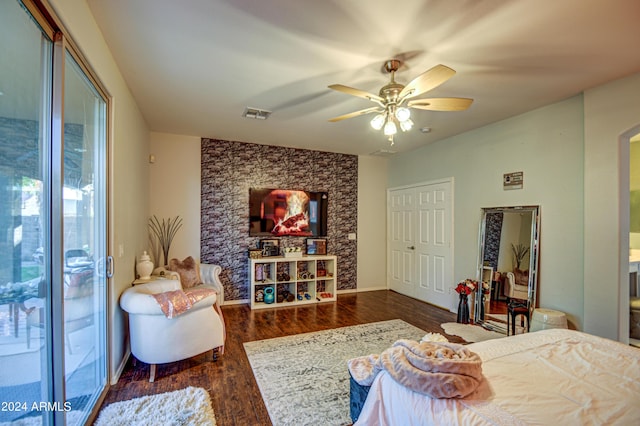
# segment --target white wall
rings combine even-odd
[[[147,193],[149,182],[149,172],[147,158],[149,150],[149,130],[101,34],[85,1],[81,0],[51,0],[50,3],[109,93],[112,99],[113,119],[110,130],[111,155],[110,220],[109,236],[111,245],[109,251],[114,258],[115,274],[109,284],[108,305],[108,325],[110,329],[110,358],[109,365],[111,380],[118,374],[128,350],[128,338],[126,317],[118,304],[120,294],[130,285],[134,278],[135,256],[146,248],[146,218],[149,207]]]
[[[584,95],[585,139],[585,198],[584,233],[585,237],[584,254],[584,327],[587,332],[610,338],[623,340],[628,337],[628,296],[629,200],[629,138],[640,131],[640,73],[586,91]]]
[[[358,236],[357,249],[358,253],[357,266],[357,291],[365,291],[387,289],[386,262],[386,211],[387,159],[382,157],[368,156],[360,156],[358,160]]]
[[[541,205],[541,211],[539,295],[538,299],[541,306],[567,312],[570,321],[581,329],[583,318],[583,190],[583,105],[581,95],[548,106],[428,145],[420,149],[394,156],[389,159],[389,188],[451,176],[455,178],[454,197],[454,281],[451,286],[464,279],[476,277],[478,249],[478,230],[482,207],[529,205]],[[524,187],[520,190],[503,191],[503,173],[524,171]],[[452,293],[451,309],[456,310],[455,293]]]
[[[188,255],[200,260],[200,222],[201,178],[200,174],[201,166],[201,138],[152,132],[151,135],[150,152],[155,158],[155,163],[151,164],[150,171],[149,197],[150,201],[150,216],[155,215],[161,220],[181,216],[183,225],[181,229],[177,232],[170,248],[169,258],[185,259]],[[153,260],[156,265],[159,261]]]

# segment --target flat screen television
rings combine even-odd
[[[328,196],[327,192],[313,192],[298,190],[251,188],[249,198],[250,236],[299,236],[322,237],[327,235],[327,216]]]

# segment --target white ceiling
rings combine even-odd
[[[381,70],[385,60],[400,56],[407,65],[397,73],[396,80],[404,84],[436,64],[448,65],[458,73],[444,84],[420,97],[471,97],[476,102],[465,112],[435,112],[414,110],[412,117],[417,126],[409,133],[398,134],[393,150],[405,151],[576,95],[588,88],[640,71],[640,0],[428,0],[385,1],[377,0],[87,0],[122,72],[148,124],[152,131],[364,155],[390,146],[385,136],[369,127],[370,114],[330,124],[327,119],[375,105],[369,101],[327,89],[328,85],[338,83],[375,93],[389,80]],[[241,117],[246,106],[273,111],[269,120],[252,120]],[[418,129],[424,126],[432,127],[432,133],[422,134]]]

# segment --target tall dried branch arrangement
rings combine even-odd
[[[182,227],[182,220],[178,215],[174,218],[163,219],[160,221],[155,215],[149,219],[149,228],[152,234],[154,235],[159,247],[161,248],[164,256],[164,262],[160,265],[166,265],[169,261],[169,252],[172,241],[177,232]]]
[[[148,232],[148,241],[150,249],[149,253],[153,261],[156,266],[160,266],[161,254],[161,248],[157,238],[153,232]]]
[[[511,244],[515,262],[516,264],[516,268],[519,269],[522,262],[529,251],[529,247],[524,246],[524,244],[519,243],[518,245],[514,245],[513,243]]]

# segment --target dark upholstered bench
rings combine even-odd
[[[356,422],[361,412],[367,397],[368,393],[370,389],[370,386],[363,386],[358,384],[349,373],[350,381],[350,415],[353,423]]]

